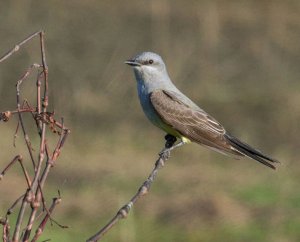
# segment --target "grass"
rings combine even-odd
[[[299,211],[298,194],[293,192],[298,184],[290,182],[298,178],[293,178],[293,172],[286,176],[284,166],[277,173],[249,160],[236,161],[205,150],[195,145],[189,145],[173,152],[171,158],[160,172],[149,194],[140,201],[126,220],[121,221],[107,236],[104,241],[242,241],[270,241],[270,237],[274,232],[281,238],[287,238],[291,241],[299,238],[299,220],[295,211]],[[74,137],[70,139],[59,160],[51,173],[47,187],[47,199],[57,195],[57,188],[61,191],[63,199],[55,214],[55,219],[63,224],[70,225],[69,229],[64,230],[55,226],[48,226],[42,239],[51,238],[55,241],[59,240],[68,241],[80,241],[93,233],[108,221],[116,212],[134,193],[147,176],[157,156],[157,151],[148,144],[141,145],[137,150],[129,145],[129,137],[115,143],[106,144],[98,134],[86,154],[77,148]],[[2,212],[15,197],[16,193],[10,193],[9,182],[15,181],[22,182],[19,169],[15,168],[8,173],[1,185],[1,192],[6,195],[6,199],[1,204]],[[289,185],[288,192],[285,184]],[[78,162],[74,163],[75,158]]]

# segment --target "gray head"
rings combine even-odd
[[[178,97],[189,105],[198,109],[200,108],[179,91],[169,78],[164,62],[161,57],[157,54],[152,52],[143,52],[128,60],[124,62],[133,67],[134,72],[136,77],[138,90],[141,102],[146,98],[148,101],[148,95],[144,95],[150,93],[157,89],[162,90],[171,91],[176,94]]]
[[[143,81],[147,80],[148,81],[169,79],[166,69],[166,67],[162,59],[158,54],[151,52],[142,52],[131,59],[124,62],[127,64],[133,67],[137,81]]]

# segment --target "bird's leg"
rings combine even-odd
[[[175,136],[168,134],[166,135],[165,136],[165,141],[166,139],[165,148],[171,148],[177,140],[177,138]]]
[[[186,141],[182,139],[178,144],[174,145],[177,140],[177,138],[175,136],[168,134],[165,136],[166,144],[165,142],[165,147],[159,154],[159,155],[169,157],[170,155],[170,151],[183,145],[187,143]]]
[[[187,142],[183,140],[182,139],[179,143],[169,148],[169,152],[170,151],[183,145],[187,143]]]
[[[166,159],[168,159],[170,155],[170,148],[173,147],[174,143],[178,140],[177,139],[175,136],[168,134],[164,137],[166,141],[165,146],[165,148],[159,152],[159,156],[164,157]]]

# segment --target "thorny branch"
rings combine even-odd
[[[167,149],[172,147],[176,141],[175,137],[171,135],[166,135],[165,138],[166,139],[165,148],[163,151],[159,153],[159,157],[157,161],[156,160],[155,165],[153,169],[148,177],[139,188],[135,195],[132,197],[128,203],[121,207],[114,217],[103,227],[94,235],[88,239],[87,238],[87,242],[94,242],[102,239],[105,233],[109,231],[119,220],[127,218],[128,215],[130,211],[133,206],[140,198],[148,193],[152,184],[154,181],[158,173],[159,169],[163,167],[165,163],[169,158],[170,156],[170,151]]]
[[[54,119],[54,113],[47,110],[49,102],[48,89],[48,68],[46,60],[45,50],[44,31],[39,31],[32,34],[16,45],[2,57],[0,57],[0,63],[7,59],[20,49],[24,45],[37,36],[39,41],[41,56],[41,64],[34,63],[30,66],[17,82],[16,87],[16,110],[0,112],[0,121],[7,122],[15,115],[18,122],[14,138],[14,147],[15,141],[19,127],[21,128],[32,166],[30,172],[26,169],[24,157],[26,157],[19,154],[14,157],[3,170],[0,174],[0,181],[7,172],[15,163],[19,162],[21,166],[25,179],[26,185],[26,190],[10,207],[7,211],[5,217],[0,219],[0,224],[3,226],[2,235],[3,240],[8,242],[29,241],[33,225],[38,227],[31,241],[37,241],[43,232],[48,221],[56,221],[51,218],[52,213],[55,208],[61,201],[61,197],[54,198],[52,204],[48,209],[46,206],[44,196],[44,186],[51,168],[55,163],[60,154],[70,130],[65,127],[63,119],[59,123]],[[27,81],[28,77],[35,71],[37,72],[37,80],[35,84],[36,92],[36,106],[32,107],[27,100],[22,98],[21,93],[21,89],[23,82]],[[37,134],[40,140],[38,156],[32,146],[23,116],[28,114],[30,115],[37,128]],[[48,128],[53,133],[58,134],[58,139],[52,153],[47,141],[49,135],[46,131]],[[12,229],[13,231],[11,238],[9,216],[17,207],[20,203],[16,224]],[[24,213],[29,210],[29,218],[26,227],[22,228],[24,217]],[[45,214],[42,222],[37,226],[36,221],[38,212],[41,215]],[[62,226],[54,222],[63,228],[68,226]],[[25,233],[20,233],[23,229]]]

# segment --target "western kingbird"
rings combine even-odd
[[[249,157],[271,168],[275,169],[274,163],[279,161],[264,154],[260,151],[241,141],[228,133],[220,123],[198,106],[181,92],[176,87],[172,82],[169,76],[164,62],[159,55],[151,52],[144,52],[125,62],[125,63],[133,67],[134,72],[137,83],[138,94],[141,105],[145,114],[152,123],[166,132],[171,135],[181,139],[180,143],[170,148],[171,149],[190,142],[195,142],[221,153],[237,157],[245,156]]]

